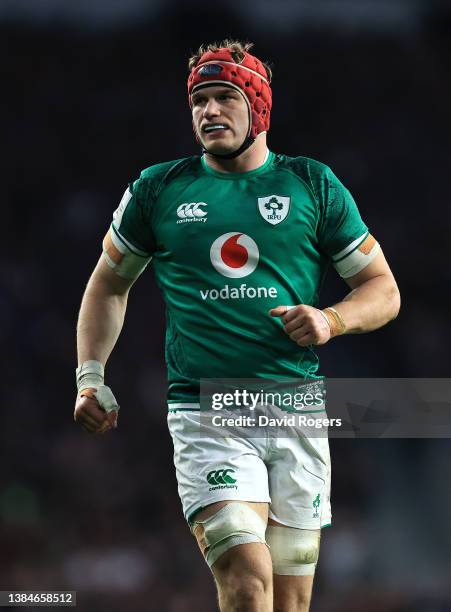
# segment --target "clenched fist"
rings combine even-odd
[[[331,329],[326,315],[320,310],[311,306],[303,304],[291,307],[283,306],[278,306],[269,311],[270,316],[275,317],[281,317],[284,327],[285,333],[295,342],[300,346],[317,345],[323,345],[331,338]]]
[[[99,391],[95,389],[89,388],[81,391],[78,395],[76,401],[74,415],[74,420],[82,425],[84,429],[92,433],[104,433],[110,429],[117,427],[118,411],[113,409],[108,411],[102,408],[95,394]]]

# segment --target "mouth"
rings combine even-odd
[[[218,124],[220,123],[216,124],[209,124],[203,127],[202,130],[205,133],[216,133],[224,131],[230,128],[224,124]]]

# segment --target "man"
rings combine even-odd
[[[199,379],[204,378],[258,378],[311,376],[317,369],[317,358],[312,348],[344,333],[362,333],[378,328],[397,316],[400,303],[398,288],[379,246],[362,221],[352,197],[326,165],[304,157],[293,158],[269,152],[266,142],[272,102],[270,68],[248,52],[251,45],[229,40],[202,48],[189,60],[188,92],[195,135],[204,154],[147,168],[125,193],[102,245],[104,251],[90,279],[82,301],[78,326],[78,359],[75,419],[91,432],[102,433],[117,425],[118,405],[110,389],[104,385],[104,367],[122,328],[129,288],[151,260],[167,306],[168,421],[175,448],[174,458],[184,514],[216,579],[220,610],[307,612],[309,608],[321,528],[330,522],[330,465],[327,440],[275,440],[269,449],[247,440],[200,439],[196,418],[199,412]],[[341,302],[323,310],[317,308],[319,290],[330,261],[352,290]],[[237,485],[209,486],[218,481]]]

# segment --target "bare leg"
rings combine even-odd
[[[272,576],[272,563],[268,548],[265,544],[255,542],[235,546],[226,551],[222,556],[218,558],[211,568],[217,585],[219,605],[221,612],[272,612],[273,607]],[[195,520],[204,520],[215,513],[229,502],[223,501],[209,506],[195,516]],[[268,503],[261,503],[240,502],[245,503],[258,513],[266,524],[268,513]],[[202,550],[202,545],[199,541],[201,533],[194,531]]]
[[[313,583],[314,576],[282,576],[273,574],[274,596],[274,612],[309,612]]]
[[[300,576],[288,576],[273,574],[274,605],[274,612],[308,612],[310,607],[314,575]],[[284,526],[270,518],[268,524],[273,525]]]

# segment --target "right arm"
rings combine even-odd
[[[99,361],[105,366],[118,338],[123,325],[126,309],[129,290],[134,281],[129,279],[122,278],[109,267],[102,255],[89,280],[82,300],[77,327],[77,344],[78,364],[91,360]]]
[[[117,417],[119,406],[110,388],[104,384],[104,368],[120,334],[124,320],[129,290],[151,260],[154,245],[149,216],[150,199],[148,181],[139,179],[126,190],[118,207],[113,215],[113,222],[103,241],[103,253],[89,280],[82,300],[77,327],[77,349],[78,355],[77,384],[78,394],[75,408],[74,419],[90,432],[102,433],[117,425]]]
[[[123,325],[126,309],[129,290],[135,280],[123,278],[110,268],[103,255],[101,256],[89,280],[82,300],[77,327],[77,342],[78,364],[93,360],[99,362],[105,366],[118,338]],[[88,389],[77,396],[74,414],[74,420],[80,423],[87,431],[99,433],[103,433],[112,427],[117,427],[117,410],[108,412],[101,408],[95,397],[93,390]]]

